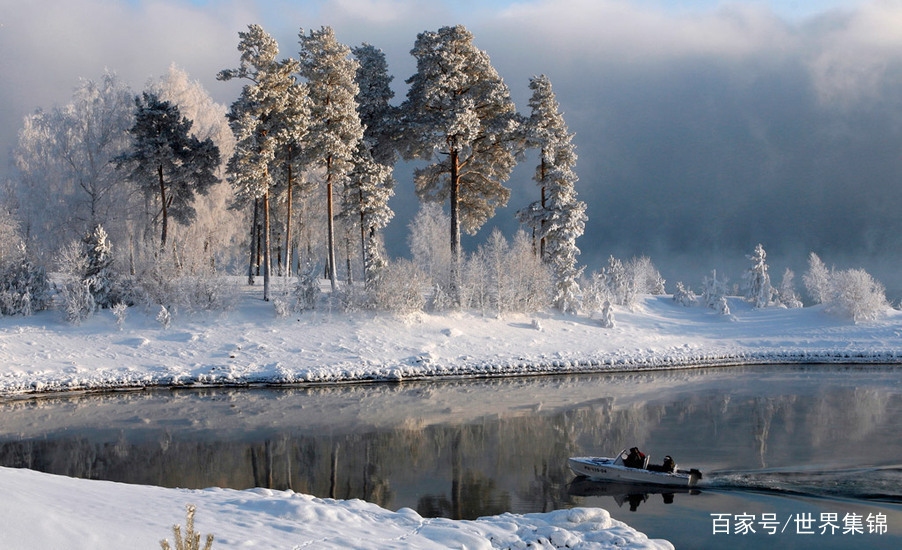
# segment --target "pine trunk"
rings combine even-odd
[[[455,306],[460,306],[461,302],[460,288],[461,278],[460,226],[459,219],[459,152],[453,148],[451,152],[450,197],[450,219],[451,223],[450,234],[451,259],[450,278],[450,296]]]
[[[331,289],[333,293],[337,291],[337,278],[335,256],[335,243],[333,212],[332,157],[328,156],[326,165],[327,175],[327,214],[328,252],[328,267]]]
[[[291,150],[289,150],[289,159],[287,169],[288,176],[287,189],[287,209],[285,225],[285,273],[286,277],[291,277],[291,234],[292,212],[292,203],[293,179],[291,159]]]
[[[162,165],[158,165],[158,172],[162,209],[162,219],[161,242],[160,248],[162,253],[165,249],[167,239],[168,219],[167,199],[166,198],[164,178]]]
[[[259,200],[255,198],[254,203],[253,219],[250,234],[250,254],[248,270],[248,285],[254,285],[254,267],[257,254],[256,243],[257,245],[257,231],[259,212]]]
[[[264,257],[263,261],[264,295],[264,301],[270,301],[270,295],[271,256],[270,245],[270,219],[269,196],[269,191],[267,190],[263,197],[263,210],[264,214],[263,241]]]

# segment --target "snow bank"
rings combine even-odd
[[[440,518],[424,518],[409,508],[393,512],[359,500],[343,501],[317,498],[297,493],[259,489],[243,491],[216,489],[194,491],[81,480],[16,469],[0,468],[0,516],[3,520],[3,548],[10,550],[30,550],[34,548],[112,550],[124,548],[158,549],[161,538],[173,543],[172,524],[185,525],[185,504],[196,504],[195,530],[203,536],[214,534],[214,548],[357,549],[479,548],[672,549],[670,542],[651,539],[613,518],[603,509],[581,508],[538,514],[492,516],[472,521],[456,521]]]
[[[723,316],[703,308],[678,306],[668,297],[645,297],[635,311],[616,309],[616,328],[604,329],[591,316],[517,315],[495,318],[467,312],[399,316],[369,312],[349,314],[319,310],[277,319],[272,304],[261,301],[259,288],[246,287],[235,311],[177,316],[166,330],[155,320],[155,311],[130,311],[121,332],[111,311],[102,311],[78,326],[68,325],[58,311],[45,311],[31,317],[0,318],[0,397],[47,392],[177,385],[229,385],[344,382],[441,377],[480,377],[590,371],[631,370],[759,363],[902,363],[902,312],[889,309],[880,321],[856,324],[829,315],[822,307],[791,309],[754,309],[740,299],[730,299],[731,316]]]

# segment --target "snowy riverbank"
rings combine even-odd
[[[829,315],[820,308],[755,310],[739,299],[730,299],[731,317],[698,307],[683,308],[667,297],[645,297],[634,311],[616,310],[614,328],[606,329],[590,317],[547,314],[489,317],[470,312],[402,317],[368,312],[349,314],[320,310],[278,319],[271,304],[260,301],[258,288],[240,287],[241,298],[231,312],[177,315],[168,329],[161,328],[153,311],[131,309],[120,331],[112,314],[104,310],[79,326],[67,325],[59,311],[45,311],[31,317],[0,318],[0,396],[17,400],[45,392],[143,387],[152,385],[314,383],[442,377],[686,367],[743,363],[836,362],[902,363],[902,313],[888,308],[882,320],[858,325]],[[0,517],[4,518],[4,548],[158,548],[160,538],[172,540],[171,525],[184,522],[184,504],[197,504],[197,531],[216,534],[215,548],[259,547],[274,548],[525,548],[530,544],[553,548],[669,548],[667,541],[652,541],[598,509],[562,510],[546,514],[502,515],[469,522],[422,518],[412,510],[389,511],[361,501],[335,501],[294,493],[259,489],[247,491],[216,489],[193,491],[70,479],[30,471],[0,468]]]
[[[496,318],[472,312],[402,316],[369,312],[346,313],[320,310],[278,318],[271,303],[261,301],[259,288],[239,286],[237,306],[229,311],[177,315],[169,328],[163,329],[153,312],[131,307],[120,331],[112,314],[104,309],[77,327],[66,323],[58,311],[45,311],[30,317],[0,317],[0,398],[46,392],[200,384],[246,384],[325,383],[458,376],[486,376],[608,370],[624,370],[760,363],[806,362],[902,363],[902,313],[888,308],[882,320],[858,324],[827,314],[822,307],[795,309],[755,309],[738,298],[729,299],[732,315],[722,316],[702,307],[681,307],[666,296],[646,296],[633,311],[617,309],[614,328],[603,329],[598,321],[586,316],[564,316],[547,313]]]

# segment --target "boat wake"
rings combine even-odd
[[[801,469],[772,469],[737,471],[722,471],[706,472],[704,480],[699,484],[699,488],[720,489],[737,489],[805,496],[839,498],[896,503],[902,504],[902,463],[897,465],[869,466],[841,469],[822,469],[814,467],[808,467]]]

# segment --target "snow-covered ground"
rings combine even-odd
[[[349,314],[325,309],[278,318],[271,303],[262,302],[260,288],[237,287],[241,297],[232,311],[177,315],[166,330],[156,320],[156,312],[132,307],[120,331],[112,314],[103,310],[77,327],[67,324],[59,311],[45,311],[32,317],[0,318],[0,398],[22,399],[38,392],[191,384],[319,383],[381,379],[388,380],[448,376],[489,376],[536,373],[663,368],[763,362],[902,362],[902,312],[888,309],[882,320],[857,325],[825,313],[822,308],[756,310],[738,299],[730,299],[731,317],[698,307],[683,308],[667,297],[645,297],[634,311],[615,310],[615,327],[607,330],[591,317],[544,314],[495,317],[466,312],[404,316],[369,312]],[[666,541],[651,541],[598,509],[561,510],[547,514],[505,515],[471,521],[424,519],[412,510],[389,511],[361,501],[330,501],[300,494],[264,490],[238,491],[219,489],[190,491],[61,478],[35,472],[0,468],[0,508],[3,548],[158,548],[160,538],[172,539],[171,525],[184,522],[184,504],[197,504],[197,531],[216,534],[215,548],[525,548],[530,543],[553,548],[670,548]]]
[[[240,298],[232,311],[175,315],[172,325],[165,330],[156,319],[157,312],[130,307],[121,331],[109,310],[100,311],[77,327],[66,323],[59,311],[44,311],[33,316],[0,318],[0,397],[52,391],[87,390],[181,384],[327,383],[369,380],[394,380],[448,376],[497,376],[514,374],[636,369],[779,362],[902,362],[902,312],[889,309],[880,321],[854,324],[826,313],[820,306],[800,309],[754,309],[740,298],[730,298],[731,315],[725,317],[702,307],[684,308],[665,296],[646,296],[634,311],[615,311],[615,327],[607,330],[589,316],[564,316],[547,313],[531,315],[485,316],[471,312],[398,316],[386,313],[358,312],[351,314],[323,309],[278,318],[271,303],[262,301],[260,287],[237,286]]]

